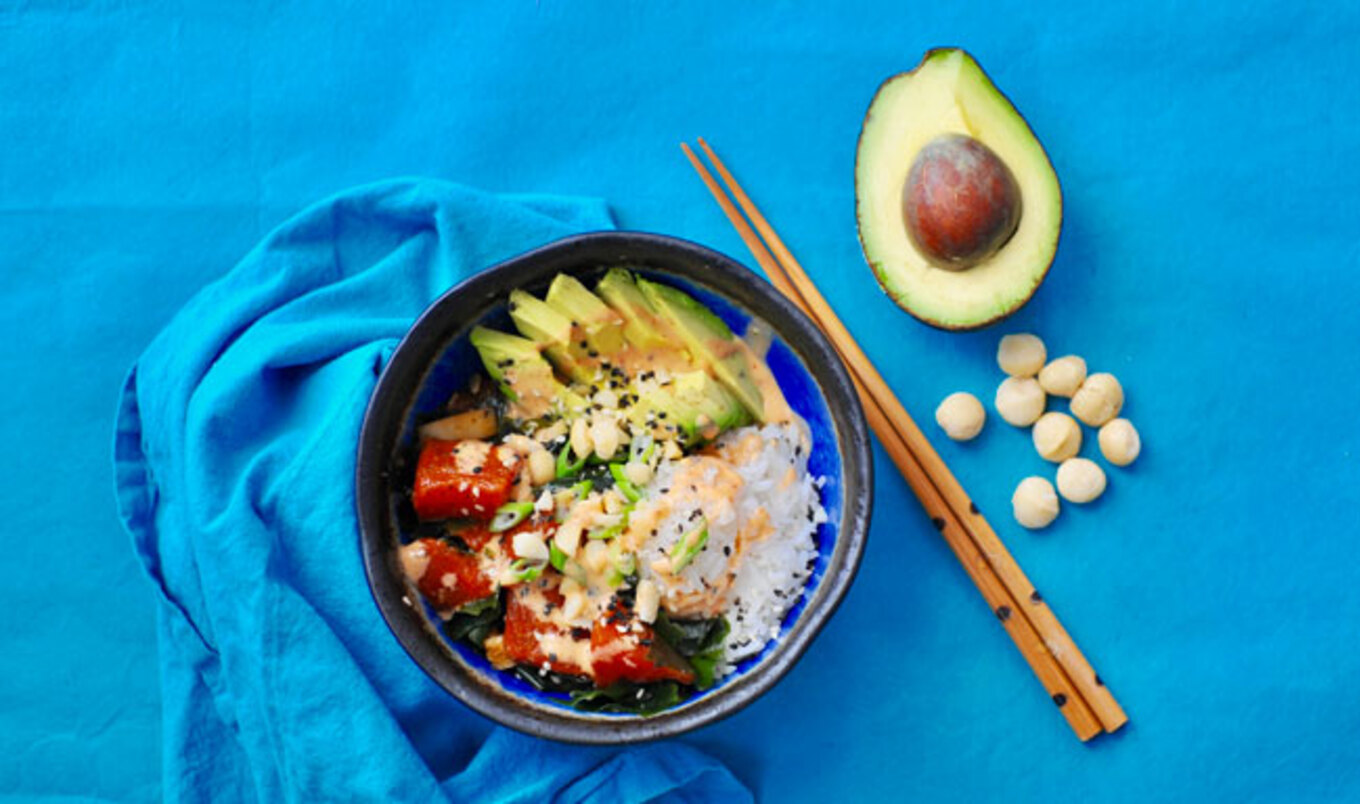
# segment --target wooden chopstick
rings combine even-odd
[[[700,145],[787,275],[804,299],[812,317],[825,329],[838,349],[882,407],[891,423],[928,475],[1014,598],[1025,603],[1021,609],[1100,719],[1103,729],[1113,732],[1129,720],[1125,713],[984,517],[978,511],[962,487],[798,263],[715,152],[700,138]]]
[[[776,234],[707,143],[699,139],[702,147],[764,239],[758,236],[690,148],[681,145],[693,165],[776,286],[823,327],[850,368],[870,422],[892,458],[930,514],[931,518],[1076,732],[1083,741],[1103,729],[1112,731],[1128,720],[1074,644],[938,456]],[[1090,683],[1081,684],[1083,670]]]
[[[941,496],[890,423],[885,413],[852,368],[851,375],[870,423],[894,462],[924,506],[949,546],[999,619],[1053,700],[1059,705],[1070,726],[1082,741],[1088,740],[1101,731],[1101,725],[1026,618],[1010,616],[1020,608],[998,579]],[[704,166],[687,146],[682,145],[687,155],[776,287],[816,320],[805,299],[789,281],[781,267]]]

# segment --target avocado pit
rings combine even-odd
[[[1001,249],[1016,231],[1021,217],[1022,203],[1019,187],[1013,173],[994,151],[973,137],[952,133],[936,137],[921,148],[910,169],[902,194],[903,216],[908,235],[922,254],[935,266],[949,270],[962,271],[981,263]]]

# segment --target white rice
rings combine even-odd
[[[639,514],[654,506],[663,506],[652,537],[639,550],[641,576],[653,579],[663,589],[663,606],[675,617],[725,615],[731,627],[721,674],[742,659],[760,652],[778,633],[785,614],[804,594],[806,580],[817,555],[815,532],[827,518],[820,501],[820,480],[807,475],[809,444],[805,426],[800,422],[742,428],[728,432],[715,443],[719,457],[693,457],[661,464],[639,507]],[[684,534],[703,522],[707,521],[709,536],[705,549],[677,576],[652,570],[655,562],[664,562],[670,548]],[[762,527],[762,517],[767,517],[768,527]],[[739,533],[744,545],[738,549]]]

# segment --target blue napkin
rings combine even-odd
[[[361,416],[384,360],[419,311],[456,281],[490,264],[565,234],[613,225],[602,201],[499,197],[436,180],[398,180],[362,187],[321,202],[282,225],[223,278],[200,291],[152,343],[126,380],[117,423],[115,455],[120,512],[159,599],[158,621],[164,704],[164,790],[168,799],[259,800],[406,800],[586,801],[749,799],[749,794],[723,766],[693,748],[674,742],[626,751],[560,745],[494,727],[439,689],[406,655],[382,622],[365,583],[353,509],[354,456]]]

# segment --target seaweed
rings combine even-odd
[[[504,611],[500,595],[496,594],[468,604],[459,609],[443,626],[444,633],[453,642],[464,641],[480,651],[484,650],[483,644],[488,636],[498,631],[503,627]]]
[[[716,666],[723,657],[725,640],[730,630],[730,625],[725,617],[696,620],[672,620],[663,609],[658,615],[653,627],[657,635],[674,648],[689,661],[696,674],[695,689],[704,690],[712,686]]]
[[[673,681],[663,681],[643,684],[627,682],[618,682],[606,688],[600,689],[591,688],[573,691],[570,696],[571,705],[580,711],[597,712],[624,713],[651,715],[671,708],[690,696],[681,692],[689,689]]]

